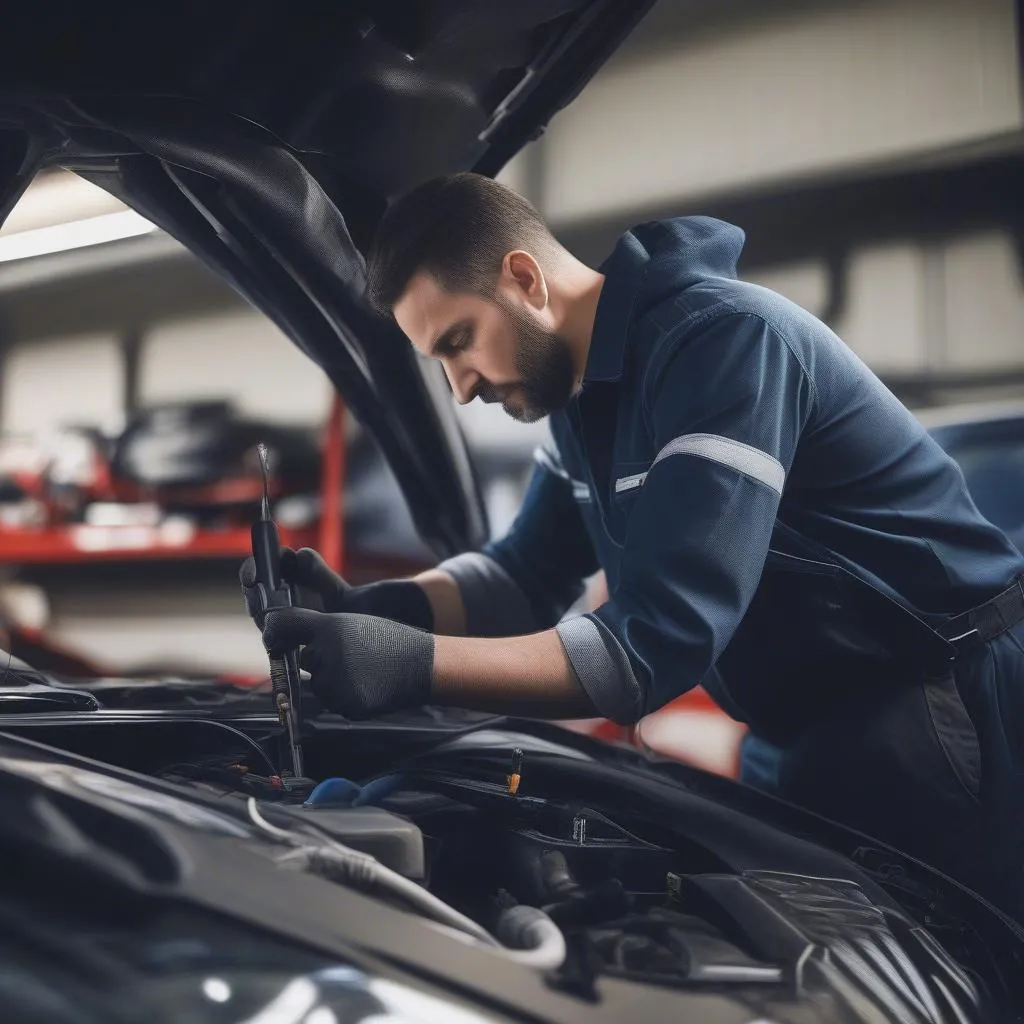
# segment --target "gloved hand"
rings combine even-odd
[[[397,622],[363,614],[341,613],[328,614],[301,608],[287,608],[268,611],[263,632],[264,645],[271,654],[282,654],[301,645],[300,666],[311,674],[311,685],[318,698],[326,707],[350,719],[364,719],[430,702],[433,683],[434,635]]]
[[[429,632],[433,627],[433,615],[429,600],[424,590],[411,580],[387,580],[360,587],[352,587],[326,564],[318,552],[310,548],[294,549],[281,547],[281,576],[293,587],[296,606],[324,612],[351,612],[388,618]],[[248,613],[257,622],[260,610],[255,588],[256,576],[254,559],[250,556],[241,565],[239,574]]]
[[[326,610],[324,598],[321,593],[321,588],[328,590],[328,600],[332,599],[332,590],[326,585],[338,582],[342,587],[346,586],[341,577],[334,574],[318,555],[310,550],[310,554],[315,556],[315,560],[332,579],[325,577],[322,581],[318,579],[321,587],[301,583],[292,576],[305,575],[307,579],[314,575],[314,570],[301,574],[296,565],[298,553],[290,548],[282,546],[280,554],[282,575],[292,586],[295,606],[322,611]],[[259,625],[261,609],[257,594],[256,583],[256,571],[254,559],[251,555],[244,560],[239,569],[239,577],[248,614]],[[291,569],[291,573],[285,571]]]

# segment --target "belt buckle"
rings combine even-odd
[[[955,662],[958,657],[965,653],[968,646],[966,642],[981,634],[977,628],[973,628],[961,634],[951,638],[947,638],[947,642],[953,647],[954,652],[949,659],[951,663]]]
[[[966,632],[955,637],[947,638],[947,642],[954,644],[967,639],[979,633],[978,628],[972,628]]]

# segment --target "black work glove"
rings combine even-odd
[[[267,613],[263,636],[264,644],[270,654],[281,654],[301,646],[300,666],[310,673],[312,687],[318,698],[326,707],[350,719],[363,719],[430,703],[433,679],[434,635],[397,622],[363,614],[341,613],[328,614],[301,608],[273,609]]]
[[[318,552],[310,548],[294,549],[281,547],[281,576],[292,586],[295,602],[298,607],[327,612],[351,612],[388,618],[429,632],[433,627],[433,615],[429,600],[424,590],[411,580],[387,580],[360,587],[352,587],[326,564]],[[256,578],[254,559],[250,556],[241,565],[239,575],[249,616],[257,621],[261,611],[255,586]]]

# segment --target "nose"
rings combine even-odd
[[[459,404],[465,405],[474,399],[479,383],[479,374],[468,368],[460,369],[445,361],[444,368],[455,397]]]

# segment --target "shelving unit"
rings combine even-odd
[[[184,524],[173,523],[160,526],[92,526],[78,524],[48,529],[4,528],[0,533],[0,564],[35,565],[62,565],[147,560],[244,559],[250,552],[250,534],[246,527],[236,527],[220,530],[193,529]],[[282,543],[291,547],[317,546],[318,529],[308,528],[301,530],[281,530]]]
[[[56,566],[137,561],[186,561],[245,558],[251,549],[249,525],[231,525],[220,528],[201,528],[183,518],[175,517],[156,524],[106,525],[75,523],[36,527],[0,526],[0,566]],[[282,544],[295,547],[316,547],[334,568],[342,570],[344,542],[342,489],[344,485],[345,443],[343,402],[336,396],[323,435],[321,496],[323,515],[318,525],[297,529],[280,528]],[[258,502],[261,489],[258,481],[239,480],[179,491],[175,496],[178,501],[201,495],[212,503],[239,501]],[[107,482],[110,494],[103,497],[131,503],[150,497],[131,484]]]

